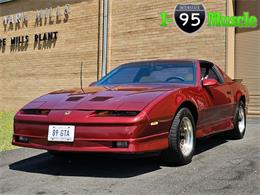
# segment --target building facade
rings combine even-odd
[[[159,26],[161,22],[160,13],[164,11],[172,13],[177,3],[184,3],[180,0],[47,0],[14,0],[0,4],[0,38],[1,42],[0,49],[0,111],[12,111],[16,110],[32,99],[54,90],[75,87],[79,87],[80,81],[80,66],[83,61],[84,82],[85,86],[101,77],[105,66],[106,72],[123,63],[139,60],[159,59],[194,58],[209,60],[219,65],[232,77],[243,78],[248,85],[252,100],[249,111],[253,114],[260,114],[260,91],[255,83],[259,83],[259,28],[252,31],[235,33],[235,29],[219,28],[211,28],[205,25],[199,32],[189,35],[182,32],[173,24],[163,28]],[[190,3],[203,3],[207,11],[219,11],[224,15],[231,15],[242,10],[241,4],[243,1],[234,2],[230,0],[220,0],[215,2],[208,0],[201,1],[197,0],[191,0]],[[245,47],[253,52],[253,56],[245,51]],[[248,8],[258,9],[255,5]],[[251,4],[259,4],[256,0]]]

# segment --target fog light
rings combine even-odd
[[[19,136],[17,140],[18,140],[18,142],[28,143],[29,142],[29,138],[27,137]]]
[[[119,142],[114,142],[114,146],[117,148],[128,148],[129,143],[124,141],[117,141]]]

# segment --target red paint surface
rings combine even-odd
[[[218,83],[208,88],[203,87],[200,80],[200,72],[199,61],[196,61],[197,80],[195,86],[190,85],[154,84],[122,87],[116,86],[108,88],[98,87],[98,91],[84,94],[73,91],[49,94],[40,97],[23,107],[23,109],[51,109],[49,115],[26,115],[20,111],[16,114],[15,119],[13,145],[50,150],[61,151],[109,152],[122,153],[135,153],[162,150],[168,148],[168,133],[173,119],[177,111],[184,102],[190,102],[196,107],[198,115],[196,123],[196,137],[202,137],[214,133],[227,130],[233,128],[233,118],[236,105],[243,95],[248,102],[247,90],[241,83],[237,83],[233,81],[221,71],[226,81],[222,84]],[[75,141],[72,143],[47,142],[48,125],[61,125],[76,125]],[[132,117],[98,117],[93,113],[97,110],[141,111],[139,115]],[[112,148],[112,141],[129,141],[129,148]],[[15,140],[16,136],[24,136],[29,138],[29,143],[22,143]],[[76,101],[65,101],[70,97],[78,96],[83,97]],[[103,101],[91,101],[96,97],[110,97]],[[150,123],[156,121],[160,123],[156,126],[151,126]],[[72,111],[68,116],[64,113],[68,111]]]

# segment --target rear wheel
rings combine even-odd
[[[185,108],[181,108],[178,112],[174,119],[170,130],[169,137],[169,146],[168,150],[162,153],[163,158],[166,162],[171,163],[173,163],[177,165],[184,165],[190,163],[192,159],[194,153],[196,140],[195,137],[195,126],[194,119],[189,109]]]
[[[244,137],[246,129],[246,115],[245,106],[243,102],[244,101],[240,101],[236,110],[236,112],[234,118],[234,128],[230,133],[231,138],[236,139],[242,139]]]

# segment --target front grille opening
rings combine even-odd
[[[89,101],[105,101],[112,98],[112,97],[96,96],[98,97],[95,97]]]
[[[23,109],[22,111],[21,109],[21,114],[30,115],[48,115],[50,112],[50,110],[46,109]]]
[[[73,96],[75,97],[70,97],[65,101],[78,101],[83,98],[85,97],[79,96]]]

